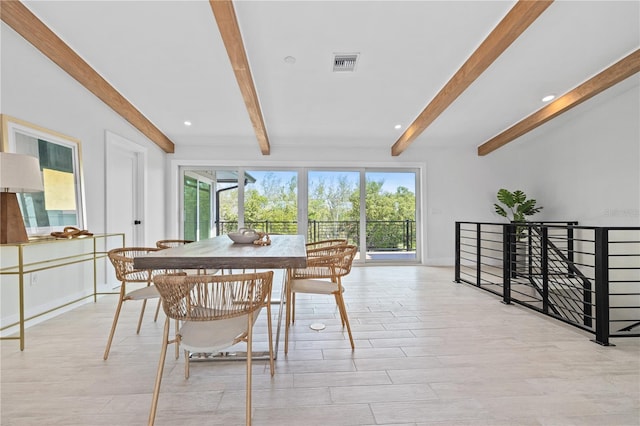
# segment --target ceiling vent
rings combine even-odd
[[[358,58],[358,54],[336,54],[334,57],[333,68],[333,72],[352,72],[355,70],[356,64]]]

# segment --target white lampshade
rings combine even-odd
[[[44,190],[41,171],[38,159],[29,155],[0,152],[0,192],[20,193],[29,192],[39,192]]]

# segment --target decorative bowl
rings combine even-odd
[[[255,230],[246,228],[242,228],[236,232],[230,232],[226,235],[235,243],[244,244],[250,244],[259,239],[259,234]]]

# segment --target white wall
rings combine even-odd
[[[164,238],[164,193],[165,153],[127,122],[43,55],[2,22],[1,31],[1,49],[2,53],[1,70],[0,112],[64,134],[79,139],[82,144],[82,160],[84,172],[87,227],[93,233],[105,233],[105,131],[111,131],[135,143],[148,148],[147,211],[152,210],[147,216],[147,244],[154,244],[157,239]]]

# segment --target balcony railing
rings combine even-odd
[[[505,224],[469,222],[456,222],[456,248],[455,281],[468,283],[500,296],[505,303],[517,303],[595,334],[595,342],[609,346],[609,337],[640,337],[640,227],[593,227],[577,226],[577,222]],[[524,229],[523,238],[518,238],[517,228]]]
[[[412,220],[396,220],[394,221],[367,221],[367,251],[416,251],[416,222]],[[360,221],[322,221],[310,220],[308,224],[307,241],[312,242],[326,239],[343,238],[348,240],[352,244],[359,246],[360,238]],[[298,230],[298,221],[274,221],[264,220],[262,221],[245,221],[245,226],[272,234],[296,234]],[[238,221],[221,221],[216,224],[217,234],[221,235],[238,229]]]

